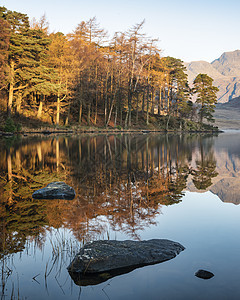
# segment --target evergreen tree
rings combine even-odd
[[[167,68],[168,85],[167,90],[168,88],[167,94],[168,104],[167,103],[168,110],[168,114],[170,111],[171,106],[172,108],[172,112],[176,111],[176,116],[181,110],[183,111],[185,110],[187,102],[189,99],[190,90],[188,85],[186,70],[186,68],[181,60],[171,57],[166,57],[163,59]]]
[[[1,13],[1,19],[7,21],[11,29],[9,46],[8,53],[8,76],[9,86],[8,109],[8,113],[10,116],[12,108],[14,90],[19,90],[25,88],[25,84],[22,79],[20,74],[23,63],[21,63],[21,59],[22,59],[26,42],[26,38],[25,34],[29,27],[29,23],[27,15],[13,11],[8,11],[5,7],[1,7],[0,11]]]
[[[196,103],[200,104],[199,114],[200,120],[201,125],[203,121],[203,118],[205,118],[210,122],[214,122],[213,116],[215,105],[217,102],[217,97],[216,93],[220,90],[217,87],[213,86],[213,79],[206,74],[198,74],[194,81],[194,85],[193,92],[197,94],[197,98]]]
[[[8,91],[9,95],[8,100],[8,113],[11,114],[14,96],[14,92],[18,92],[18,106],[20,107],[21,103],[22,91],[28,89],[25,96],[31,92],[38,92],[45,93],[50,87],[45,83],[49,83],[52,75],[53,74],[51,70],[47,69],[46,64],[46,60],[47,46],[49,45],[50,41],[44,32],[38,29],[31,29],[29,23],[28,16],[24,14],[1,8],[1,17],[8,22],[11,30],[10,33],[10,38],[8,56],[8,75],[9,87]]]

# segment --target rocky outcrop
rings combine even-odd
[[[74,189],[65,183],[63,182],[52,182],[45,187],[34,192],[32,196],[35,199],[63,199],[70,200],[74,199],[75,195],[75,193]]]
[[[79,278],[85,280],[86,276],[91,279],[92,274],[95,282],[96,280],[96,274],[98,274],[98,281],[104,281],[104,276],[108,278],[119,274],[125,273],[138,267],[163,262],[173,258],[185,249],[182,245],[176,242],[164,239],[153,239],[146,241],[129,241],[131,240],[121,241],[110,240],[104,241],[96,241],[86,244],[75,257],[68,267],[68,270],[74,279]],[[76,273],[81,276],[76,277]]]

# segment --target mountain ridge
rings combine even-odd
[[[202,60],[198,61],[186,62],[184,64],[186,68],[186,72],[188,76],[190,86],[192,86],[194,80],[199,73],[203,73],[213,78],[215,87],[216,85],[219,89],[219,92],[217,94],[218,99],[218,103],[224,103],[228,102],[232,99],[240,96],[240,50],[235,50],[233,51],[225,52],[218,58],[214,60],[210,63]]]

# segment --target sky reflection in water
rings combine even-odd
[[[239,209],[239,179],[240,163],[238,150],[240,134],[234,133],[214,137],[141,135],[137,136],[93,136],[46,138],[31,138],[18,141],[2,140],[0,157],[1,227],[1,285],[2,299],[18,298],[23,299],[91,299],[147,299],[203,299],[237,299],[240,295],[238,280],[240,274]],[[174,259],[164,263],[137,269],[129,273],[115,277],[96,286],[79,287],[73,283],[66,268],[80,246],[88,240],[109,239],[140,239],[165,238],[180,242],[187,249]],[[34,190],[53,180],[64,180],[75,188],[77,195],[73,201],[56,200],[50,201],[32,201],[31,195]],[[215,275],[211,280],[205,281],[195,277],[194,273],[201,268],[212,271]]]

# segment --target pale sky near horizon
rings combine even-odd
[[[95,16],[101,27],[109,32],[110,38],[117,31],[124,31],[145,19],[144,32],[150,37],[159,39],[159,46],[162,50],[162,55],[175,57],[187,62],[199,60],[205,60],[210,62],[217,58],[224,52],[240,49],[240,38],[239,34],[240,24],[240,19],[239,15],[240,7],[240,0],[203,0],[199,1],[189,0],[173,0],[169,1],[157,0],[122,0],[118,1],[108,0],[43,0],[39,1],[27,0],[0,0],[0,6],[4,6],[8,9],[28,14],[30,20],[34,17],[38,19],[45,14],[49,23],[51,31],[60,31],[66,34],[72,32],[81,21],[86,21]]]

